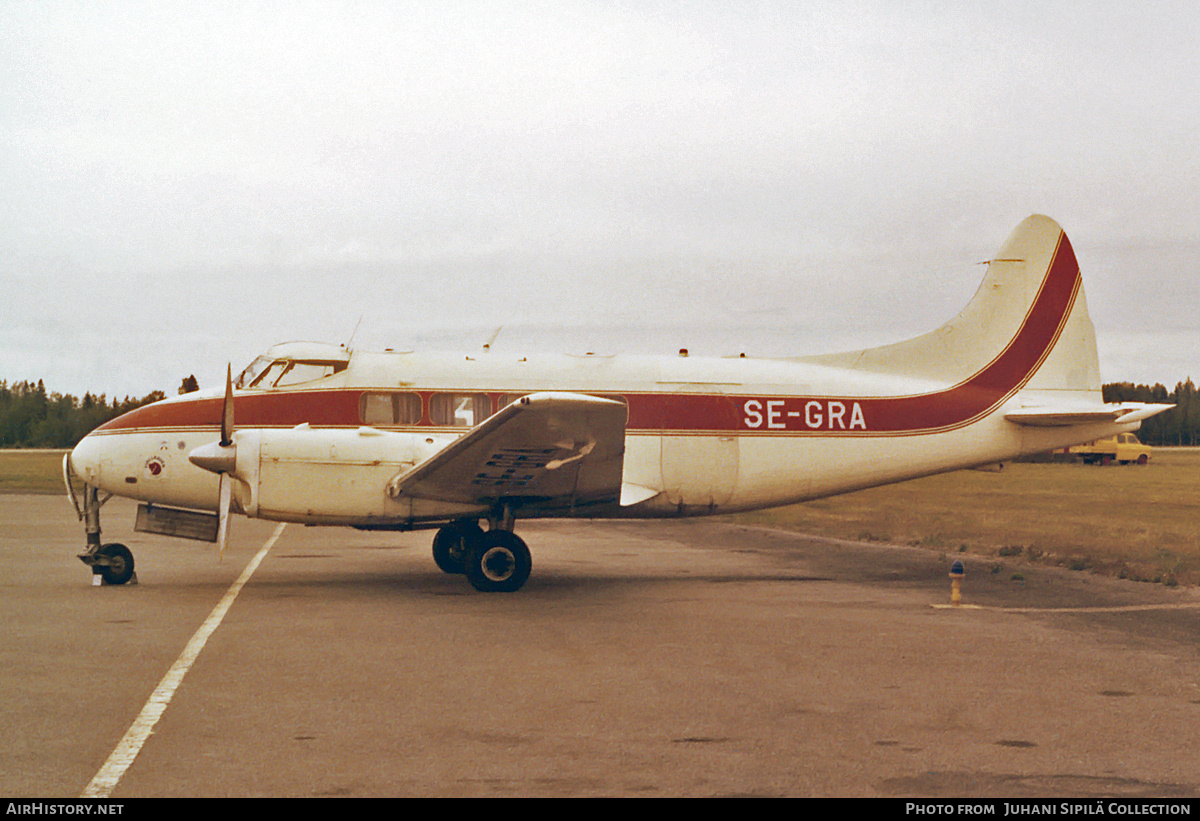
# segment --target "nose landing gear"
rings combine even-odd
[[[71,468],[69,455],[64,458],[64,478],[70,499],[74,505],[79,518],[85,522],[87,549],[77,556],[83,563],[91,567],[94,575],[105,585],[123,585],[131,582],[137,584],[133,554],[125,545],[117,543],[101,544],[100,509],[113,495],[109,494],[101,497],[97,488],[91,485],[85,485],[82,494],[83,502],[81,507],[71,483]]]

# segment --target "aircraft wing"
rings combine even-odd
[[[1158,413],[1171,409],[1174,405],[1164,404],[1122,403],[1113,405],[1099,405],[1088,407],[1057,408],[1045,406],[1024,407],[1005,413],[1005,419],[1019,425],[1043,427],[1059,427],[1102,422],[1112,422],[1120,424],[1139,422]]]
[[[546,392],[527,395],[510,404],[437,453],[389,482],[386,489],[391,498],[414,497],[471,503],[518,499],[556,508],[618,501],[621,495],[624,443],[627,409],[622,402],[574,393]]]

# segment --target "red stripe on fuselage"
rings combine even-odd
[[[627,429],[633,432],[717,434],[800,433],[844,435],[900,435],[933,432],[961,427],[988,413],[1027,383],[1055,344],[1078,293],[1080,277],[1076,259],[1066,234],[1060,234],[1059,244],[1040,289],[1019,330],[1006,348],[976,374],[950,388],[925,394],[895,397],[733,395],[689,393],[626,393],[606,390],[595,394],[625,400],[629,410]],[[359,412],[362,394],[382,392],[380,388],[249,392],[234,397],[237,428],[290,427],[305,423],[317,427],[356,427],[362,425]],[[154,404],[139,408],[98,427],[96,433],[205,428],[220,429],[223,398],[216,397]],[[433,426],[428,416],[429,396],[441,391],[413,390],[420,394],[425,411],[418,429],[466,430]],[[758,425],[748,422],[746,406],[757,401]],[[773,403],[768,417],[766,403]],[[501,394],[490,392],[494,400]]]
[[[244,428],[265,427],[292,427],[304,423],[316,426],[358,426],[361,390],[333,390],[329,391],[287,391],[238,394],[234,399],[235,426]],[[127,431],[131,429],[188,429],[212,427],[220,428],[224,398],[216,397],[153,404],[138,408],[100,426],[95,432]]]

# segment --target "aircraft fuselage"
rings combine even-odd
[[[235,484],[235,497],[245,513],[263,518],[330,524],[422,523],[470,514],[472,508],[432,501],[390,499],[382,490],[387,481],[454,439],[482,418],[434,419],[435,405],[459,402],[488,416],[513,398],[547,389],[618,398],[628,406],[622,481],[654,493],[636,504],[537,513],[621,517],[692,515],[770,507],[929,474],[1001,461],[1118,429],[1111,424],[1071,429],[1025,429],[1003,420],[1003,410],[1016,396],[1016,385],[987,390],[843,371],[810,364],[746,358],[550,356],[464,355],[354,352],[346,369],[311,385],[234,393],[240,474],[252,479]],[[105,491],[149,502],[209,510],[217,508],[217,477],[188,462],[189,453],[218,435],[221,396],[195,393],[138,409],[100,428],[83,441],[71,457],[76,472]],[[419,417],[404,424],[385,424],[369,415],[372,404],[419,403]]]

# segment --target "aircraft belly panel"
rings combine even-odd
[[[692,382],[678,387],[670,402],[660,405],[661,455],[660,466],[665,502],[683,514],[711,512],[728,503],[738,482],[739,466],[739,438],[734,430],[722,430],[728,420],[737,418],[738,411],[734,400],[726,395],[730,385],[705,382]],[[698,395],[707,398],[700,416],[683,418],[687,400]],[[696,430],[680,430],[693,425]]]
[[[655,490],[662,490],[661,455],[661,437],[657,435],[643,435],[627,433],[625,439],[625,450],[623,458],[622,478],[625,483]]]
[[[715,509],[728,503],[737,484],[739,469],[739,438],[731,435],[670,435],[665,433],[661,438],[661,462],[662,484],[668,503],[681,509],[694,508]]]

